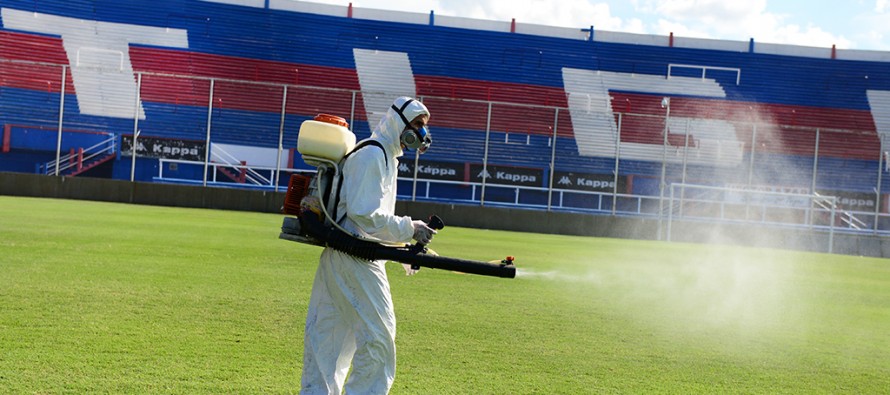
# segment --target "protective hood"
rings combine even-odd
[[[394,153],[396,158],[403,155],[399,140],[400,134],[408,127],[396,110],[390,107],[377,126],[372,133],[371,138],[380,141],[386,148],[387,152]],[[394,101],[393,106],[397,108],[401,108],[410,100],[412,101],[404,108],[403,113],[405,117],[409,122],[421,115],[430,115],[429,111],[423,103],[409,97],[399,97]]]

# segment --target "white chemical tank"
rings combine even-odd
[[[322,158],[337,162],[344,156],[353,149],[356,143],[356,137],[348,128],[348,124],[344,118],[327,114],[319,114],[312,120],[304,121],[301,125],[298,137],[297,149],[307,163],[314,164],[307,160],[306,156]]]

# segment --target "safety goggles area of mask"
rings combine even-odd
[[[400,141],[407,149],[416,150],[421,153],[423,153],[431,146],[432,140],[431,134],[428,128],[425,126],[419,129],[409,124],[403,132]]]

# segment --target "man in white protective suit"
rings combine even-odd
[[[396,366],[395,334],[396,324],[392,299],[383,261],[367,261],[328,247],[322,251],[312,291],[306,319],[301,394],[362,394],[387,394],[393,384]],[[425,105],[409,97],[401,97],[396,100],[372,133],[370,138],[359,143],[342,164],[343,182],[335,216],[342,227],[358,236],[390,243],[409,243],[412,238],[424,244],[428,243],[436,232],[421,221],[394,215],[399,159],[405,149],[425,151],[432,141],[426,126],[431,115]],[[409,265],[403,265],[408,275],[414,274]],[[352,370],[344,386],[351,363]]]

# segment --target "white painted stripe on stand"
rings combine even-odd
[[[75,87],[78,106],[81,114],[133,119],[137,85],[129,54],[129,43],[180,48],[188,48],[187,30],[94,21],[2,8],[2,20],[5,28],[61,36],[71,69],[72,79]],[[138,113],[140,120],[145,118],[143,108],[139,103]]]
[[[563,68],[563,78],[576,142],[581,156],[614,158],[618,135],[616,116],[612,109],[610,91],[633,92],[654,95],[675,96],[679,95],[718,98],[726,98],[726,93],[716,80],[705,78],[675,77],[667,78],[665,76]],[[734,127],[731,123],[721,120],[699,118],[671,117],[669,121],[669,133],[683,135],[687,134],[696,139],[688,148],[680,147],[686,152],[681,156],[674,154],[664,160],[675,163],[685,160],[689,163],[716,164],[727,166],[736,165],[742,161],[744,144],[739,141]],[[662,144],[646,144],[621,142],[621,159],[660,160],[665,156]],[[662,131],[651,131],[660,135]],[[670,151],[678,148],[671,146]]]
[[[366,114],[368,118],[370,128],[372,131],[397,97],[404,96],[416,97],[416,85],[410,62],[406,53],[370,50],[355,48],[353,51]]]

